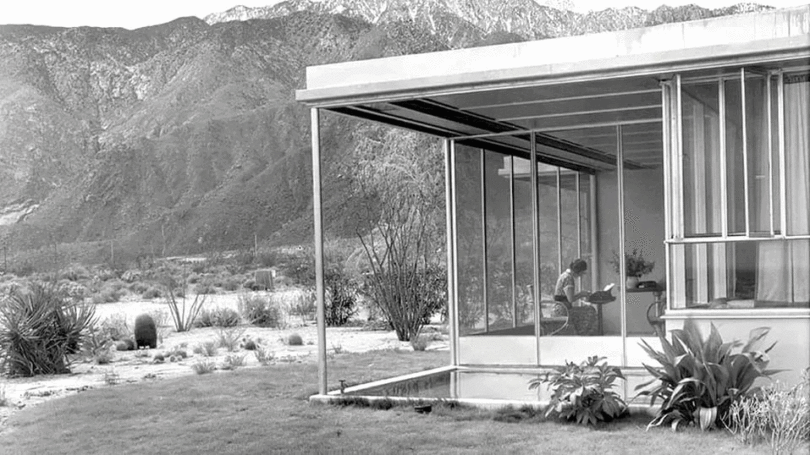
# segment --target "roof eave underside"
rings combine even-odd
[[[627,124],[632,138],[625,143],[625,169],[657,168],[662,162],[662,110],[660,82],[678,74],[685,76],[714,76],[743,68],[771,69],[810,64],[810,34],[653,53],[538,65],[424,77],[407,77],[407,69],[389,74],[389,80],[300,90],[296,94],[297,100],[309,106],[441,137],[457,139],[456,143],[528,159],[531,143],[528,131],[536,132],[536,148],[539,160],[544,163],[589,173],[616,168],[616,150],[603,139],[582,136],[598,136],[598,129]],[[335,73],[336,80],[364,69],[364,62],[351,62],[350,71],[343,67]],[[579,127],[589,128],[588,133],[569,131]],[[329,66],[319,69],[319,79],[323,78]],[[371,62],[369,70],[382,62]]]

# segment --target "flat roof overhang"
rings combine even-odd
[[[447,138],[457,138],[457,143],[529,158],[529,131],[537,132],[537,149],[542,162],[588,172],[615,168],[615,125],[623,125],[625,166],[630,169],[660,166],[663,146],[661,82],[678,73],[685,77],[710,77],[750,68],[761,70],[810,65],[810,5],[799,7],[615,32],[317,66],[307,68],[307,89],[296,91],[297,100],[309,106]]]

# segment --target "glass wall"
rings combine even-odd
[[[483,226],[482,179],[483,150],[456,145],[454,166],[455,174],[455,202],[457,266],[457,304],[459,332],[461,336],[484,332],[486,328],[485,309]]]
[[[810,306],[810,185],[810,79],[808,73],[742,71],[712,80],[684,81],[680,83],[680,137],[681,150],[674,148],[672,158],[677,172],[672,181],[674,193],[680,192],[682,199],[671,207],[672,235],[670,239],[671,297],[674,308],[762,308]]]
[[[518,155],[454,144],[455,188],[455,214],[457,245],[457,287],[459,333],[461,337],[481,334],[533,336],[538,332],[535,326],[536,307],[534,297],[534,283],[539,283],[544,322],[540,334],[575,334],[563,331],[567,316],[554,314],[554,288],[558,275],[580,254],[590,258],[590,192],[587,175],[581,176],[573,171],[539,163],[536,172],[537,209],[533,208],[533,192],[530,160],[525,157],[531,149],[527,135],[500,140]],[[539,256],[536,270],[534,233],[535,223],[539,231]]]

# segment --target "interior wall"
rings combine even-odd
[[[632,251],[634,247],[643,250],[645,259],[656,262],[652,273],[643,277],[643,281],[653,280],[660,281],[665,280],[665,251],[663,241],[665,236],[663,171],[659,169],[651,170],[625,170],[624,180],[625,190],[625,217],[626,251]],[[617,197],[617,176],[615,172],[601,172],[596,177],[597,199],[596,207],[598,223],[597,234],[599,263],[594,268],[598,268],[599,285],[603,288],[606,284],[613,283],[619,286],[619,277],[610,264],[614,251],[619,252],[619,219]],[[628,334],[633,335],[654,333],[646,318],[646,309],[653,300],[652,293],[627,294]],[[620,318],[620,303],[618,299],[603,306],[603,326],[605,335],[616,335],[621,333]],[[613,293],[618,296],[618,291]]]

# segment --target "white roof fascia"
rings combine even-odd
[[[297,90],[296,96],[299,101],[315,105],[337,105],[363,98],[443,94],[488,89],[524,82],[528,85],[654,74],[787,59],[810,55],[810,5],[792,8],[621,31],[509,44],[307,67],[307,90]]]

